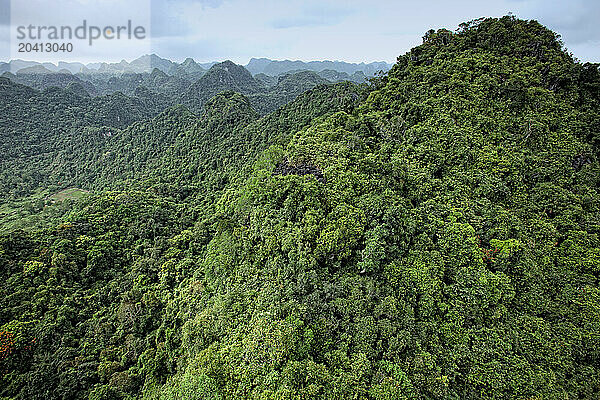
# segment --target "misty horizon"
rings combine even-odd
[[[68,9],[50,7],[40,0],[21,2],[0,0],[0,60],[23,59],[11,53],[17,37],[11,38],[20,22],[41,25],[77,25],[87,18],[89,23],[100,26],[121,24],[133,15],[136,22],[146,26],[149,34],[145,43],[121,43],[119,48],[106,45],[106,40],[100,40],[98,45],[77,48],[69,60],[85,64],[102,62],[117,63],[124,59],[132,60],[131,54],[158,54],[162,58],[180,62],[191,56],[197,62],[205,63],[220,60],[230,60],[238,64],[246,64],[253,58],[268,58],[274,60],[335,60],[349,63],[378,62],[394,63],[397,57],[421,44],[423,35],[431,29],[447,29],[454,32],[461,23],[483,17],[498,17],[512,15],[522,19],[534,20],[561,34],[561,39],[569,52],[582,62],[600,62],[600,33],[595,27],[595,20],[600,11],[600,3],[586,0],[550,4],[540,0],[500,0],[485,3],[468,0],[459,1],[448,4],[436,2],[425,5],[402,1],[398,2],[384,1],[366,6],[360,1],[290,2],[282,3],[266,0],[251,3],[244,0],[209,0],[197,1],[183,0],[118,2],[114,1],[74,3]],[[31,56],[55,63],[65,55],[45,53]],[[24,15],[27,20],[18,19],[17,15]]]
[[[244,62],[235,61],[231,58],[214,59],[200,60],[193,57],[184,57],[174,58],[164,57],[155,53],[148,53],[129,59],[123,58],[118,61],[104,61],[100,60],[83,62],[73,61],[41,61],[21,58],[11,59],[0,59],[0,63],[8,63],[17,61],[28,62],[32,62],[42,64],[52,64],[58,68],[58,63],[79,63],[87,66],[99,64],[118,64],[124,62],[131,63],[143,57],[150,56],[155,56],[161,59],[171,61],[180,64],[190,59],[199,64],[204,64],[219,63],[227,61],[233,62],[239,65],[247,65],[253,60],[264,60],[284,62],[302,62],[306,63],[317,62],[324,62],[345,63],[355,65],[381,63],[393,64],[395,62],[390,62],[382,59],[378,60],[368,60],[357,62],[348,61],[339,59],[281,59],[266,57],[251,57]]]

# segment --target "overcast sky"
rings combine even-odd
[[[75,23],[85,18],[92,24],[118,24],[129,18],[150,25],[150,40],[136,46],[93,47],[76,55],[82,62],[131,60],[149,51],[179,62],[189,56],[200,62],[229,59],[244,64],[252,57],[265,57],[275,59],[327,60],[340,60],[352,62],[395,61],[397,56],[420,44],[422,35],[430,28],[456,29],[459,23],[484,16],[502,16],[510,12],[522,19],[535,19],[561,34],[568,49],[581,61],[600,62],[600,30],[596,27],[600,11],[600,0],[577,0],[563,1],[541,0],[388,1],[320,0],[298,1],[250,0],[148,0],[144,1],[106,0],[12,0],[0,0],[0,59],[10,59],[10,37],[16,30],[14,14],[18,6],[22,24],[23,13],[31,13],[31,23]],[[11,7],[14,13],[11,27]]]

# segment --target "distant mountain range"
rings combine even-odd
[[[130,62],[123,60],[118,63],[94,63],[84,64],[76,62],[41,63],[33,61],[13,60],[6,62],[0,62],[0,74],[6,72],[16,73],[28,68],[36,67],[37,72],[54,73],[60,72],[65,73],[69,72],[73,74],[81,73],[85,74],[106,73],[110,74],[129,73],[151,73],[155,68],[169,75],[196,74],[196,78],[218,62],[198,63],[191,58],[187,58],[184,62],[178,63],[153,54],[142,56]],[[385,62],[359,63],[350,63],[338,61],[308,61],[273,60],[265,58],[252,58],[245,67],[252,75],[263,74],[270,76],[276,76],[294,71],[305,70],[319,72],[327,70],[350,75],[361,73],[367,77],[375,75],[379,71],[388,71],[392,65]],[[38,68],[43,66],[43,70]]]
[[[281,61],[264,58],[257,59],[253,57],[245,67],[253,74],[263,73],[271,76],[275,76],[295,70],[307,70],[316,72],[320,72],[324,70],[331,70],[350,75],[360,72],[367,76],[372,76],[381,71],[387,72],[392,65],[385,62],[359,63],[350,63],[338,61],[309,61],[311,62],[285,60]]]
[[[303,69],[286,72],[273,76],[261,72],[254,75],[245,67],[229,61],[214,64],[207,69],[208,65],[196,63],[193,59],[189,58],[182,63],[174,63],[153,55],[135,60],[131,63],[103,64],[94,70],[82,65],[80,72],[73,73],[67,68],[75,65],[58,64],[63,68],[56,70],[58,65],[13,61],[20,69],[15,73],[6,71],[1,74],[1,78],[5,78],[12,82],[45,92],[58,93],[53,89],[61,89],[68,92],[67,96],[100,97],[120,93],[131,98],[142,99],[156,109],[161,109],[178,104],[186,105],[193,113],[201,114],[206,103],[217,94],[225,92],[237,92],[246,97],[248,102],[258,114],[265,115],[295,99],[299,95],[318,86],[346,81],[354,83],[363,83],[368,78],[363,71],[357,71],[350,75],[346,72],[327,69],[319,72]],[[149,73],[144,67],[148,65],[154,67]]]
[[[274,61],[266,59],[252,59],[246,67],[228,61],[218,63],[200,64],[189,58],[179,64],[153,55],[147,55],[130,62],[91,64],[85,65],[77,63],[40,63],[16,60],[0,65],[0,75],[10,81],[42,91],[52,88],[61,88],[81,96],[104,96],[119,92],[127,96],[150,98],[152,103],[165,107],[181,103],[195,113],[201,113],[206,102],[219,93],[229,91],[237,92],[247,97],[250,104],[259,114],[264,115],[295,99],[298,95],[319,85],[343,82],[364,83],[378,71],[388,70],[389,66],[384,63],[358,64],[324,61],[315,62],[287,61]]]

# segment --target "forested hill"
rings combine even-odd
[[[598,65],[577,63],[552,31],[535,22],[506,17],[482,19],[462,24],[457,31],[427,31],[420,46],[401,56],[390,72],[364,89],[350,84],[317,87],[272,114],[259,118],[248,96],[228,91],[205,101],[205,115],[192,115],[183,106],[169,109],[152,120],[128,126],[102,155],[114,157],[114,163],[97,164],[97,175],[110,182],[111,176],[136,183],[110,192],[93,192],[75,205],[73,211],[49,228],[37,231],[16,231],[0,236],[0,397],[22,399],[514,399],[595,399],[600,395],[600,195],[600,75]],[[28,88],[14,86],[14,96],[28,96]]]
[[[235,91],[248,97],[253,108],[263,115],[273,111],[293,100],[299,95],[317,86],[331,83],[332,82],[311,71],[297,71],[279,76],[273,85],[268,85],[252,76],[248,70],[230,61],[226,61],[213,66],[199,79],[180,95],[178,102],[185,105],[194,111],[199,112],[207,101],[217,94],[224,91]]]
[[[37,209],[44,206],[44,198],[55,192],[72,187],[100,190],[117,187],[116,182],[122,182],[126,178],[139,182],[150,170],[152,175],[157,176],[155,167],[165,162],[164,157],[172,157],[169,146],[181,146],[181,137],[194,123],[196,116],[221,120],[232,119],[208,129],[208,133],[185,149],[177,149],[182,154],[199,154],[191,150],[199,143],[206,143],[211,135],[217,137],[224,134],[227,126],[244,126],[250,121],[245,117],[206,110],[206,106],[217,108],[225,105],[210,100],[220,93],[236,91],[248,95],[246,112],[253,115],[252,120],[282,107],[313,88],[316,98],[322,97],[323,101],[307,108],[300,114],[312,115],[312,109],[321,113],[334,111],[326,108],[335,100],[327,98],[343,91],[358,91],[349,84],[341,84],[336,87],[316,87],[331,84],[310,71],[297,72],[280,77],[279,82],[268,88],[254,78],[242,67],[228,61],[214,66],[189,88],[180,85],[181,78],[166,75],[157,68],[148,76],[142,74],[124,75],[118,78],[109,78],[109,83],[124,90],[92,98],[81,83],[71,82],[63,88],[52,87],[39,91],[0,76],[0,121],[2,140],[0,147],[0,185],[3,189],[0,199],[18,204],[0,209],[0,231],[8,221],[19,221],[15,210],[22,208],[21,199],[34,196],[24,204],[38,203]],[[150,120],[182,103],[192,110],[170,125],[158,121],[159,131]],[[170,163],[166,169],[195,168],[188,164],[184,165]],[[191,175],[175,172],[169,176],[179,176],[178,181],[188,179]]]
[[[52,87],[41,92],[22,85],[16,84],[5,78],[0,78],[0,122],[2,139],[0,143],[0,180],[3,189],[1,198],[17,198],[28,195],[44,182],[47,187],[48,176],[43,173],[54,163],[60,163],[59,152],[69,149],[77,148],[82,162],[89,162],[82,153],[85,149],[92,150],[106,137],[140,120],[152,117],[168,106],[168,101],[140,89],[132,98],[117,92],[111,95],[93,98],[78,91],[73,87],[66,89]],[[90,134],[90,130],[100,133]]]
[[[222,189],[226,183],[229,169],[239,169],[277,138],[307,125],[313,119],[356,103],[365,90],[349,83],[292,88],[287,92],[282,92],[280,103],[290,103],[261,119],[248,98],[232,91],[220,92],[203,104],[196,115],[181,105],[169,107],[169,102],[145,90],[139,90],[131,97],[120,93],[92,98],[69,89],[51,88],[41,92],[0,78],[0,92],[5,93],[0,102],[3,141],[0,147],[0,184],[4,189],[0,198],[0,232],[15,227],[30,227],[46,223],[46,214],[60,213],[56,206],[68,206],[68,202],[57,204],[55,196],[73,188],[96,192],[112,189],[136,188],[140,190],[152,189],[180,200],[198,200],[206,195],[214,199],[218,192],[200,189],[202,185]],[[288,85],[295,80],[294,76],[282,80]],[[267,103],[268,96],[262,99]]]

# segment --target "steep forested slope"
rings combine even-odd
[[[188,291],[179,295],[183,331],[181,338],[165,339],[165,347],[176,346],[178,375],[161,390],[165,398],[201,393],[233,398],[593,398],[599,394],[600,312],[597,307],[600,266],[598,164],[594,127],[598,120],[598,66],[575,64],[551,32],[536,23],[505,18],[464,25],[458,35],[444,30],[426,34],[425,43],[402,58],[356,113],[340,113],[293,136],[288,145],[269,149],[244,187],[230,190],[220,201],[211,241],[202,255],[186,250],[193,240],[169,263]],[[186,276],[184,266],[194,262],[194,272]]]
[[[374,82],[367,97],[348,84],[314,89],[275,113],[258,120],[246,97],[233,93],[220,94],[206,105],[205,114],[195,118],[180,106],[122,131],[111,150],[111,165],[132,169],[120,177],[150,179],[150,191],[111,192],[88,198],[61,224],[47,231],[5,234],[0,240],[2,284],[0,295],[0,395],[11,398],[292,399],[436,399],[597,398],[600,392],[600,287],[600,214],[598,144],[600,77],[597,65],[576,63],[563,49],[555,34],[536,22],[507,17],[467,22],[455,33],[445,30],[427,32],[422,45],[401,56],[389,74]],[[174,195],[171,184],[192,181],[207,192],[189,203]],[[28,96],[27,88],[15,87],[15,95]]]
[[[215,200],[226,183],[240,174],[239,169],[270,143],[282,141],[315,119],[332,112],[352,109],[361,96],[353,85],[343,84],[312,90],[275,113],[259,120],[243,96],[230,92],[220,94],[210,101],[204,114],[198,118],[182,107],[173,108],[150,121],[136,124],[99,144],[99,159],[89,159],[85,167],[62,168],[64,174],[75,173],[69,179],[94,178],[86,184],[125,187],[127,192],[110,192],[83,200],[60,227],[36,233],[14,232],[1,238],[3,274],[1,327],[3,349],[0,358],[2,395],[26,398],[84,398],[93,390],[92,398],[110,398],[116,392],[104,384],[115,373],[134,366],[142,352],[146,360],[157,359],[157,370],[120,373],[126,391],[140,391],[148,374],[151,381],[164,379],[162,352],[156,353],[154,337],[163,334],[167,302],[162,297],[172,289],[171,283],[163,287],[158,278],[165,252],[171,251],[172,240],[186,240],[197,234],[187,229],[198,219],[196,227],[210,235],[210,223],[202,222],[203,218],[211,217]],[[137,321],[149,301],[154,301],[154,309],[140,326]],[[20,258],[31,257],[31,269],[23,270]],[[64,152],[77,154],[79,149],[73,148]],[[29,343],[35,337],[35,350]],[[145,294],[152,287],[155,295]],[[148,189],[142,193],[131,188]]]
[[[320,77],[316,73],[308,71],[302,71],[283,75],[278,78],[272,86],[269,82],[253,77],[247,69],[228,61],[214,65],[182,94],[179,102],[185,105],[195,112],[201,112],[207,101],[217,94],[224,91],[233,91],[244,95],[249,98],[253,108],[262,115],[266,115],[291,101],[304,92],[322,84],[327,84],[331,82]]]
[[[17,199],[45,189],[56,190],[74,185],[91,189],[105,189],[128,180],[142,180],[150,174],[157,178],[157,170],[171,177],[163,180],[171,183],[190,180],[196,183],[203,178],[197,173],[182,173],[179,167],[184,166],[193,170],[200,162],[218,171],[209,161],[214,155],[231,154],[229,144],[218,149],[208,144],[208,154],[196,152],[190,141],[205,144],[212,141],[218,146],[237,136],[229,134],[235,130],[239,131],[257,117],[255,107],[264,112],[283,106],[323,81],[318,79],[298,80],[294,76],[282,78],[280,83],[268,94],[248,100],[239,95],[235,96],[242,108],[232,105],[233,100],[224,102],[209,99],[203,100],[201,108],[196,110],[202,123],[195,130],[203,130],[202,134],[195,133],[185,144],[179,136],[196,124],[198,117],[181,107],[169,107],[173,100],[143,87],[134,88],[138,78],[143,81],[154,79],[168,85],[175,80],[156,69],[152,75],[132,75],[132,97],[118,92],[105,96],[90,98],[82,87],[71,85],[64,89],[53,87],[40,92],[0,77],[0,123],[3,140],[0,146],[0,184],[3,189],[1,199]],[[356,92],[348,84],[335,87],[323,87],[311,92],[315,104],[297,113],[278,111],[273,115],[298,114],[296,118],[305,121],[333,110],[327,108],[351,92]],[[168,107],[178,112],[165,111],[155,122],[150,119]],[[180,158],[195,156],[198,161],[193,164]],[[256,140],[246,133],[242,139],[246,142]],[[204,87],[206,97],[213,92]],[[235,152],[234,160],[241,160]],[[121,83],[128,79],[122,75]]]
[[[0,178],[3,198],[26,196],[43,183],[46,187],[49,183],[43,171],[53,168],[52,164],[61,162],[57,152],[76,147],[81,161],[85,161],[86,152],[93,151],[106,136],[110,136],[116,129],[125,127],[136,121],[154,116],[167,106],[164,100],[140,89],[133,98],[120,93],[94,98],[77,93],[73,90],[66,90],[55,87],[40,92],[12,82],[5,78],[0,78],[0,122],[2,139],[0,143]],[[90,128],[101,129],[103,135],[89,135]]]
[[[294,99],[299,95],[319,85],[324,85],[331,82],[310,71],[301,71],[284,75],[277,77],[277,82],[262,93],[256,93],[249,97],[251,102],[256,110],[262,114],[266,114],[286,104]]]
[[[113,72],[77,74],[79,78],[92,87],[100,94],[110,94],[119,91],[127,95],[135,95],[136,91],[139,87],[143,87],[155,93],[160,94],[168,98],[170,104],[173,104],[177,99],[194,81],[192,77],[183,74],[169,75],[159,69],[155,68],[151,73],[135,73],[129,72],[118,74]]]
[[[225,61],[212,67],[182,95],[181,103],[196,111],[201,110],[204,104],[210,99],[217,94],[224,91],[229,90],[246,95],[257,93],[262,89],[261,84],[253,78],[251,74],[244,67],[237,65],[230,61]]]

